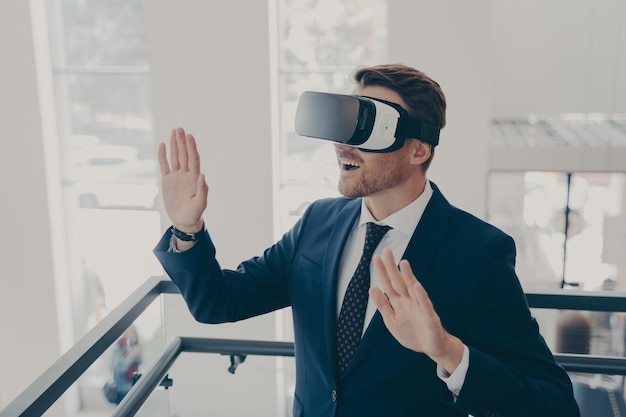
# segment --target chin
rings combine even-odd
[[[363,197],[363,193],[359,192],[359,190],[353,188],[343,187],[339,186],[338,190],[341,195],[348,198],[354,198]]]

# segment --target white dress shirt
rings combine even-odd
[[[414,201],[405,207],[380,221],[376,221],[367,207],[364,200],[362,200],[361,213],[354,225],[346,242],[338,270],[337,307],[337,314],[339,314],[346,290],[362,254],[367,222],[371,222],[392,227],[385,235],[375,250],[373,255],[381,255],[384,248],[390,248],[396,260],[401,259],[433,193],[430,183],[426,181],[424,192]],[[462,387],[469,364],[469,349],[465,346],[462,361],[453,374],[449,374],[443,369],[437,366],[437,375],[447,384],[448,389],[457,397]],[[365,332],[376,310],[375,304],[368,299],[363,332]],[[371,264],[370,277],[370,286],[380,287],[380,278]]]

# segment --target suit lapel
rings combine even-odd
[[[421,281],[426,271],[437,251],[441,243],[448,233],[451,226],[449,219],[452,214],[451,210],[451,206],[433,182],[431,183],[433,190],[433,194],[412,237],[411,238],[402,259],[407,259],[411,265],[412,273]]]
[[[423,214],[402,258],[408,260],[414,274],[420,281],[436,253],[439,246],[447,234],[451,226],[449,219],[451,212],[451,207],[434,183],[431,183],[433,190],[433,194]],[[359,362],[366,358],[384,334],[388,333],[379,311],[376,311],[344,375],[349,374]]]
[[[333,375],[337,375],[336,347],[335,343],[337,319],[338,314],[337,309],[337,280],[339,264],[345,243],[348,237],[354,223],[360,213],[361,199],[356,199],[349,202],[340,212],[328,241],[328,245],[324,260],[322,276],[323,278],[323,316],[326,341],[326,348],[329,362],[333,371]]]

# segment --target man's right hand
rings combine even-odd
[[[183,128],[172,129],[170,140],[170,157],[168,162],[165,143],[160,143],[158,149],[158,157],[161,175],[161,190],[165,211],[173,225],[179,230],[190,233],[195,233],[201,230],[203,225],[202,214],[206,208],[207,204],[208,186],[205,180],[205,175],[200,172],[200,159],[194,137],[190,134],[186,134]]]

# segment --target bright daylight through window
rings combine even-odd
[[[386,61],[387,47],[387,3],[381,0],[355,0],[338,2],[330,0],[304,1],[297,0],[280,0],[278,6],[278,88],[280,112],[280,189],[281,233],[291,227],[312,201],[320,198],[338,195],[337,189],[338,169],[332,145],[299,137],[294,131],[295,111],[300,94],[307,90],[349,93],[353,87],[349,75],[358,65],[374,65]]]
[[[54,263],[63,264],[63,273],[56,277],[58,287],[69,289],[57,303],[61,306],[71,306],[71,317],[65,318],[72,323],[63,343],[68,347],[74,343],[150,276],[161,274],[161,270],[151,252],[160,230],[160,217],[155,205],[159,199],[150,98],[150,74],[147,57],[143,2],[138,0],[55,0],[44,2],[33,2],[34,7],[45,8],[49,33],[45,34],[48,51],[51,85],[39,87],[49,89],[54,102],[44,108],[56,122],[56,133],[47,138],[56,139],[56,153],[46,157],[55,159],[60,169],[60,211],[66,251],[58,253],[65,259],[56,259]],[[79,380],[77,386],[78,404],[85,410],[107,406],[102,390],[105,381],[111,377],[112,356],[106,353]],[[160,313],[151,306],[134,325],[146,352],[157,351],[162,344]],[[121,239],[122,230],[133,230],[133,239]],[[150,357],[144,357],[144,363],[150,363]]]

